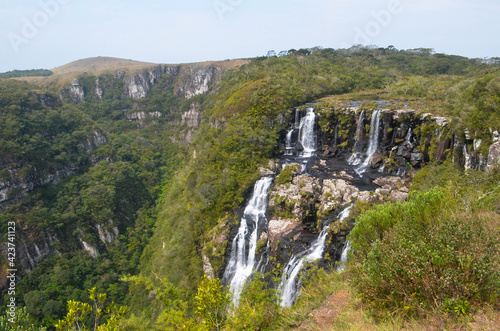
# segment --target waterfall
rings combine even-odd
[[[295,128],[297,128],[298,129],[300,125],[300,112],[297,108],[295,111]]]
[[[248,278],[253,272],[255,264],[258,236],[267,225],[266,213],[269,190],[272,182],[272,177],[263,177],[256,182],[253,193],[244,211],[244,214],[241,220],[239,230],[233,241],[230,259],[224,274],[224,279],[225,283],[230,285],[230,290],[233,295],[233,301],[237,306],[243,286]]]
[[[370,124],[369,143],[366,155],[367,159],[364,161],[367,163],[370,156],[375,153],[378,149],[378,140],[380,129],[380,110],[375,110],[372,115],[371,119]]]
[[[360,162],[356,163],[351,163],[351,165],[358,165],[354,169],[357,174],[361,177],[366,170],[369,166],[369,161],[371,156],[378,150],[379,144],[380,122],[380,110],[375,110],[372,115],[370,122],[370,126],[369,139],[368,147],[363,161],[360,165]],[[350,157],[352,158],[355,154]]]
[[[286,142],[285,155],[293,155],[293,151],[294,147],[292,144],[292,137],[294,130],[294,128],[291,128],[287,133],[286,138]]]
[[[363,124],[365,116],[365,111],[363,110],[360,115],[356,131],[356,135],[355,139],[354,150],[355,153],[361,153],[362,151],[361,145],[360,143],[360,139],[359,139],[361,135],[364,131],[364,126]]]
[[[412,131],[411,126],[408,130],[407,134],[405,138],[405,142],[409,144],[411,144]]]
[[[302,155],[302,156],[309,157],[314,155],[316,151],[316,138],[315,131],[316,115],[313,108],[307,108],[306,115],[302,118],[300,122],[299,133],[299,140],[302,145],[304,149]]]
[[[355,142],[354,147],[354,152],[348,160],[348,164],[355,166],[359,164],[361,162],[362,158],[362,148],[361,144],[360,139],[361,136],[364,131],[364,124],[363,126],[365,110],[363,110],[360,115],[359,117],[358,124],[356,130]]]
[[[346,245],[343,250],[341,256],[340,263],[337,270],[339,271],[343,271],[345,268],[345,264],[346,264],[348,260],[347,256],[348,252],[352,249],[350,242],[347,242]]]
[[[298,288],[300,284],[300,279],[297,283],[297,277],[305,262],[313,262],[321,258],[323,254],[328,230],[330,225],[326,225],[323,229],[317,239],[313,241],[310,248],[292,256],[292,257],[284,269],[282,279],[280,286],[281,292],[281,306],[291,306],[300,293],[299,292]],[[341,222],[348,217],[350,210],[353,206],[349,206],[338,215],[338,218]]]

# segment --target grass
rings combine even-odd
[[[364,306],[360,299],[356,295],[355,291],[347,282],[348,272],[339,273],[335,271],[326,272],[320,269],[309,283],[304,287],[297,303],[293,306],[282,311],[279,330],[357,330],[361,331],[370,330],[423,330],[427,331],[442,330],[498,330],[500,326],[500,312],[491,307],[483,308],[465,316],[458,317],[453,314],[436,311],[430,312],[426,318],[410,318],[400,315],[392,315],[383,320],[375,319],[368,308]]]

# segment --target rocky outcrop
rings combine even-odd
[[[271,191],[269,199],[269,207],[278,215],[288,216],[297,219],[301,220],[306,218],[313,202],[311,198],[317,193],[315,188],[319,187],[319,179],[304,175],[293,176],[292,182],[275,186]]]
[[[273,217],[268,223],[268,237],[271,244],[272,249],[276,250],[280,240],[292,234],[293,240],[297,240],[301,233],[301,232],[305,230],[305,226],[298,219],[294,219],[279,217]]]
[[[198,95],[207,94],[220,80],[222,73],[222,69],[216,65],[195,64],[190,65],[156,65],[139,72],[134,72],[128,73],[122,70],[115,71],[114,74],[105,73],[100,75],[90,82],[84,79],[85,85],[84,87],[78,79],[73,80],[68,87],[62,90],[60,96],[61,99],[68,99],[75,104],[84,102],[87,94],[98,100],[102,99],[111,89],[116,95],[118,86],[126,96],[132,99],[141,99],[146,98],[151,90],[160,82],[162,87],[173,86],[175,96],[185,99],[190,99]]]
[[[139,111],[137,112],[129,112],[126,116],[127,119],[131,121],[142,121],[147,118],[150,117],[158,117],[156,118],[162,117],[162,114],[159,112],[157,111],[153,112]]]
[[[107,223],[103,224],[97,224],[95,227],[98,233],[98,236],[101,242],[105,244],[111,243],[119,237],[119,232],[118,227],[115,226],[113,221],[110,219]]]
[[[201,120],[201,111],[198,110],[199,106],[199,102],[193,102],[190,107],[189,111],[183,113],[182,116],[181,124],[184,125],[184,124],[192,128],[198,128],[200,124]]]
[[[102,99],[104,92],[103,87],[101,87],[99,82],[99,78],[97,78],[95,82],[95,93],[98,100]]]
[[[72,81],[68,90],[69,92],[70,101],[76,104],[83,102],[84,100],[85,95],[84,90],[77,79],[76,79]]]
[[[76,171],[76,167],[72,165],[69,165],[65,168],[56,170],[47,173],[35,171],[28,176],[23,177],[19,174],[18,169],[9,169],[9,179],[0,179],[0,208],[5,204],[13,203],[26,196],[35,188],[48,184],[57,184],[60,180],[61,177],[66,177],[74,175]]]
[[[487,167],[487,171],[491,171],[494,168],[500,166],[500,135],[498,131],[494,131],[492,135],[493,135],[493,144],[490,146],[488,156]]]
[[[172,84],[175,78],[179,72],[180,66],[170,66],[158,65],[160,66],[153,67],[143,72],[137,73],[127,77],[124,79],[125,89],[125,94],[129,97],[133,99],[141,99],[146,97],[151,89],[154,87],[157,82],[165,76],[167,76],[167,84]]]
[[[84,142],[80,143],[79,146],[85,149],[86,152],[90,154],[91,153],[97,148],[102,146],[107,143],[107,139],[102,132],[97,131],[93,131],[93,135]]]
[[[21,235],[20,244],[17,245],[19,261],[22,271],[27,273],[35,269],[35,268],[41,261],[54,252],[59,255],[59,252],[52,247],[59,242],[59,240],[56,235],[47,233],[40,237],[36,238],[36,234],[29,228],[25,226]]]
[[[221,68],[211,65],[194,64],[186,67],[182,70],[179,81],[175,88],[175,96],[189,99],[195,96],[208,93],[212,85],[220,80],[220,77],[222,72]]]

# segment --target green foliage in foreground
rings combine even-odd
[[[358,290],[363,300],[372,310],[374,314],[382,316],[391,311],[396,311],[423,316],[435,309],[454,312],[456,314],[467,314],[470,308],[498,303],[500,287],[500,247],[499,214],[491,211],[491,207],[480,201],[498,190],[498,174],[494,173],[484,178],[481,186],[467,188],[448,182],[446,188],[435,188],[425,192],[413,192],[407,201],[399,204],[389,203],[378,206],[361,214],[357,220],[357,224],[349,236],[353,248],[352,261],[350,265],[351,284]],[[479,197],[480,190],[492,185],[497,186],[496,190]],[[469,173],[463,177],[476,177],[477,173]]]
[[[96,288],[95,287],[89,290],[89,294],[90,304],[85,302],[80,302],[72,300],[68,301],[68,314],[61,320],[57,322],[55,326],[57,331],[72,330],[78,329],[76,330],[88,331],[92,330],[97,331],[114,331],[123,330],[123,316],[127,311],[127,307],[117,307],[114,302],[107,304],[107,297],[106,293],[97,293]]]
[[[24,307],[16,311],[16,317],[12,319],[11,317],[7,316],[0,316],[0,330],[7,331],[45,331],[48,329],[44,327],[39,327],[35,326],[35,320],[27,312],[25,307]]]

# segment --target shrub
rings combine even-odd
[[[424,315],[428,311],[436,308],[452,311],[459,315],[467,312],[469,305],[484,305],[498,299],[496,294],[500,289],[500,235],[498,228],[499,215],[491,212],[475,213],[458,212],[454,201],[436,188],[426,193],[413,194],[408,202],[401,204],[385,204],[361,215],[350,239],[354,249],[351,282],[358,290],[364,301],[372,308],[382,308],[381,315],[393,310]]]

